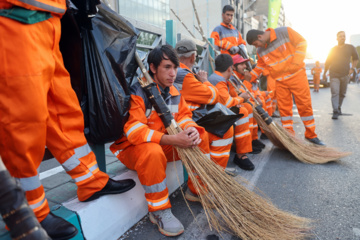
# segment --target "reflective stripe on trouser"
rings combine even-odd
[[[64,66],[62,56],[59,49],[60,33],[60,21],[56,17],[57,21],[54,24],[56,29],[55,42],[53,54],[55,70],[50,88],[48,94],[47,102],[49,117],[47,127],[47,139],[46,144],[49,150],[64,168],[69,175],[73,178],[78,187],[77,194],[80,201],[85,200],[96,192],[101,190],[106,184],[108,180],[108,175],[100,171],[97,165],[95,154],[93,153],[88,145],[84,135],[84,126],[83,115],[76,95],[71,86],[70,77]]]
[[[315,121],[313,117],[313,113],[311,99],[309,84],[308,83],[305,70],[299,72],[296,76],[284,81],[278,81],[276,84],[276,93],[280,115],[283,126],[291,132],[294,132],[293,127],[293,122],[291,117],[293,116],[292,106],[293,106],[292,96],[294,96],[296,105],[300,116],[303,120],[305,128],[305,137],[310,139],[317,137],[315,130]]]
[[[230,156],[230,152],[233,141],[234,134],[234,130],[231,126],[227,132],[226,132],[222,138],[208,132],[209,137],[210,149],[210,155],[212,160],[223,168],[225,169],[227,165]]]
[[[244,114],[244,116],[237,121],[234,129],[234,133],[236,148],[236,153],[241,154],[252,152],[252,137],[251,132],[249,126],[248,112],[246,108],[245,107],[241,107],[239,112],[240,114]]]
[[[248,113],[249,121],[249,126],[251,134],[252,140],[254,140],[258,139],[258,125],[253,115],[253,107],[248,103],[243,103],[245,104],[241,104],[247,109]]]
[[[268,97],[265,97],[265,108],[267,109],[265,109],[269,115],[270,116],[272,116],[273,110],[273,105],[272,107],[273,103],[272,100],[270,96],[266,96]]]
[[[137,145],[132,145],[120,152],[117,156],[120,161],[128,168],[137,171],[139,179],[145,190],[145,198],[147,202],[149,211],[151,212],[166,209],[171,207],[168,189],[166,185],[166,169],[167,163],[179,159],[175,149],[169,145],[160,146],[159,144],[149,142],[151,143],[144,143]],[[208,135],[205,133],[201,134],[202,142],[199,146],[205,153],[209,153]],[[188,185],[191,191],[196,192],[189,177]],[[180,169],[181,173],[182,169]]]
[[[1,53],[0,54],[0,81],[1,85],[0,90],[0,154],[11,175],[20,179],[27,179],[35,177],[39,174],[37,171],[44,155],[46,140],[46,132],[48,116],[47,101],[48,92],[53,80],[53,75],[55,71],[55,61],[53,57],[53,48],[59,43],[54,41],[56,32],[60,35],[60,30],[59,19],[55,17],[49,19],[35,24],[23,24],[5,17],[0,17],[0,36],[12,36],[1,39],[0,44]],[[25,193],[29,203],[33,205],[35,214],[39,221],[43,220],[49,212],[48,204],[44,197],[44,191],[42,186],[39,182],[39,187]],[[58,26],[53,25],[57,22]]]

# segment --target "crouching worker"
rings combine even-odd
[[[184,131],[175,135],[168,135],[164,125],[159,116],[148,99],[139,83],[135,84],[131,89],[131,103],[128,122],[125,124],[124,129],[125,136],[115,142],[110,148],[120,161],[130,169],[137,171],[139,179],[145,190],[145,197],[147,202],[151,222],[158,225],[159,231],[166,236],[177,236],[184,232],[184,228],[180,221],[172,214],[169,198],[169,194],[166,182],[166,175],[165,171],[168,162],[178,158],[173,146],[184,148],[189,148],[199,146],[205,154],[209,155],[208,135],[202,127],[197,126],[195,122],[191,119],[192,114],[185,101],[181,96],[178,90],[173,86],[179,65],[179,61],[173,48],[167,44],[151,51],[148,57],[149,72],[158,89],[176,121]],[[197,192],[189,178],[188,186],[192,192]]]

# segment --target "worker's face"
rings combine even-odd
[[[177,68],[174,63],[169,60],[163,59],[160,64],[156,69],[154,65],[155,64],[150,64],[150,69],[153,73],[155,82],[159,84],[163,88],[172,86],[175,80],[177,72]],[[166,58],[168,56],[164,55],[165,59]]]
[[[320,65],[320,63],[318,62],[316,62],[316,67],[319,67]]]
[[[234,14],[234,12],[232,11],[226,11],[226,12],[222,14],[223,23],[227,25],[228,25],[232,22]]]
[[[265,47],[266,45],[267,40],[265,36],[265,34],[261,34],[263,35],[258,35],[257,38],[259,40],[254,41],[251,45],[255,46],[256,48],[261,47]]]
[[[235,67],[235,71],[243,75],[245,75],[246,64],[244,61],[243,63],[237,64],[236,69]]]
[[[345,34],[346,33],[342,32],[338,34],[337,37],[338,44],[340,45],[344,44],[346,39]]]

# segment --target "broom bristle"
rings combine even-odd
[[[181,159],[195,187],[200,194],[200,198],[210,225],[215,228],[218,232],[227,231],[243,239],[273,239],[292,240],[303,239],[309,235],[310,225],[310,220],[305,218],[299,217],[287,212],[280,210],[273,205],[270,200],[264,198],[248,189],[243,185],[239,183],[225,173],[223,169],[208,158],[205,155],[199,148],[188,149],[176,148]],[[180,129],[171,126],[167,128],[168,134],[176,134],[180,132]],[[245,179],[240,178],[243,184],[248,185]]]

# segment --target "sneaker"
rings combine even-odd
[[[249,153],[252,154],[257,154],[261,153],[262,149],[263,148],[253,147],[252,146],[253,151]]]
[[[254,165],[250,160],[247,155],[240,156],[242,157],[240,159],[236,154],[235,157],[233,161],[234,161],[234,163],[242,169],[245,170],[250,170],[248,171],[254,170],[255,166]]]
[[[311,138],[313,139],[306,138],[308,141],[313,143],[317,145],[326,146],[326,144],[316,137],[317,138]]]
[[[168,209],[151,212],[149,214],[149,218],[152,223],[157,225],[160,232],[161,233],[166,236],[177,236],[183,233],[184,232],[184,228],[180,221],[173,215],[170,208],[168,208]]]
[[[252,141],[252,146],[256,148],[261,148],[261,149],[265,148],[265,144],[264,144],[259,140],[257,139]]]
[[[333,112],[332,119],[338,119],[339,113],[337,112]]]
[[[201,202],[201,201],[200,197],[196,194],[193,193],[193,191],[192,193],[188,187],[185,193],[185,199],[191,202]]]
[[[265,133],[261,133],[260,138],[260,139],[265,140],[269,139],[268,138]]]

